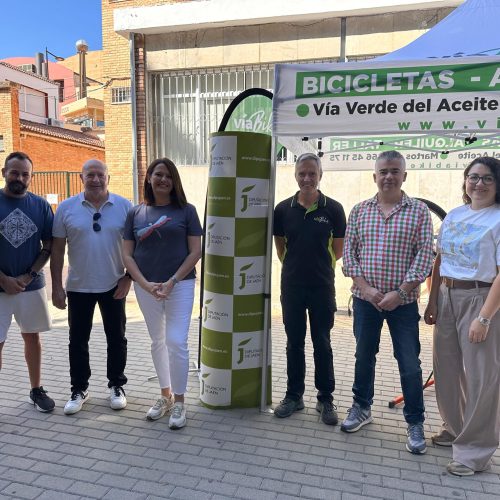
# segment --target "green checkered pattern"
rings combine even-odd
[[[266,260],[272,256],[266,256],[271,146],[271,137],[263,134],[240,132],[212,133],[210,145],[211,155],[208,189],[202,322],[201,355],[201,374],[200,397],[203,404],[211,408],[254,407],[260,405],[265,310],[264,303]],[[271,396],[270,376],[267,392],[269,404]]]

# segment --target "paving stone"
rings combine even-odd
[[[465,492],[458,484],[456,488],[446,487],[441,487],[434,485],[427,485],[423,484],[424,492],[432,495],[436,495],[442,498],[466,499]]]
[[[209,493],[203,492],[196,490],[176,486],[169,496],[169,498],[179,499],[184,500],[208,500],[212,498],[212,495]]]
[[[106,494],[103,498],[103,500],[145,500],[149,497],[146,494],[127,491],[116,488],[111,488]]]
[[[51,415],[37,412],[25,402],[29,389],[24,359],[22,339],[18,334],[9,336],[8,365],[2,371],[2,386],[7,388],[0,396],[0,498],[33,498],[44,500],[72,500],[83,496],[116,500],[152,500],[156,498],[222,499],[249,498],[286,500],[295,497],[351,500],[381,498],[408,500],[429,500],[434,497],[470,500],[496,500],[500,494],[500,451],[495,454],[491,471],[468,478],[453,478],[444,471],[450,452],[429,446],[427,455],[415,457],[405,451],[405,424],[401,408],[389,410],[386,403],[400,392],[399,376],[387,330],[383,333],[376,371],[375,402],[373,406],[374,423],[353,434],[344,434],[336,427],[328,427],[321,423],[315,408],[314,369],[306,374],[305,410],[283,420],[254,409],[211,410],[200,405],[198,399],[199,382],[195,374],[189,375],[187,399],[189,410],[189,424],[179,432],[169,431],[166,419],[148,423],[145,412],[158,393],[157,381],[146,381],[154,371],[150,355],[149,337],[135,302],[127,302],[129,346],[127,410],[114,413],[109,407],[106,373],[106,345],[98,313],[91,340],[92,398],[83,411],[71,417],[63,415],[62,406],[67,399],[68,365],[66,346],[61,346],[59,338],[67,336],[66,312],[54,310],[54,334],[44,338],[44,351],[50,363],[43,366],[43,378],[59,405]],[[344,315],[337,315],[333,339],[337,384],[335,399],[342,419],[352,402],[353,354],[352,320]],[[274,404],[283,397],[286,385],[285,337],[280,317],[273,319],[273,392]],[[426,432],[429,436],[441,423],[432,391],[426,391]],[[424,372],[432,365],[431,329],[422,324],[422,359]],[[197,320],[193,320],[189,341],[192,357],[197,349]],[[312,349],[309,340],[306,344],[307,364],[312,367]]]
[[[330,491],[323,488],[313,487],[315,486],[302,485],[300,493],[300,497],[316,499],[335,500],[341,500],[342,496],[341,492]]]
[[[250,500],[254,500],[256,496],[256,491],[252,488],[244,487],[240,486],[236,491],[234,497],[238,498]],[[277,494],[273,492],[260,489],[259,488],[258,495],[259,500],[272,500],[276,499]]]
[[[24,484],[14,482],[10,482],[8,486],[2,490],[2,494],[9,495],[15,498],[20,499],[34,499],[40,495],[44,491],[40,488],[31,486]]]

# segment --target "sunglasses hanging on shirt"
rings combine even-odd
[[[101,231],[101,225],[96,221],[100,220],[100,219],[102,215],[100,212],[97,212],[93,214],[93,226],[92,226],[94,231],[97,232]]]

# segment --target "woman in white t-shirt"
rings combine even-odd
[[[482,157],[474,160],[464,171],[463,197],[465,204],[449,212],[442,225],[438,240],[438,255],[434,266],[431,291],[425,317],[426,324],[434,324],[434,372],[437,404],[443,421],[441,432],[432,438],[435,445],[452,447],[453,459],[447,466],[448,472],[460,476],[468,476],[488,468],[490,460],[498,447],[500,430],[500,177],[500,161],[490,157]]]

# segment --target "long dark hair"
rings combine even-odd
[[[492,157],[486,156],[484,157],[476,158],[468,165],[464,171],[464,179],[462,187],[462,198],[465,204],[471,204],[471,199],[466,192],[466,188],[467,176],[470,170],[474,165],[481,164],[489,168],[495,180],[496,190],[495,203],[500,205],[500,161]]]
[[[171,176],[173,188],[171,194],[171,201],[179,207],[182,208],[187,205],[187,200],[182,185],[181,179],[177,168],[171,160],[167,158],[160,158],[154,160],[149,166],[146,172],[146,176],[144,180],[143,193],[143,198],[146,205],[155,205],[155,199],[152,187],[149,181],[156,167],[161,164],[166,166]]]

